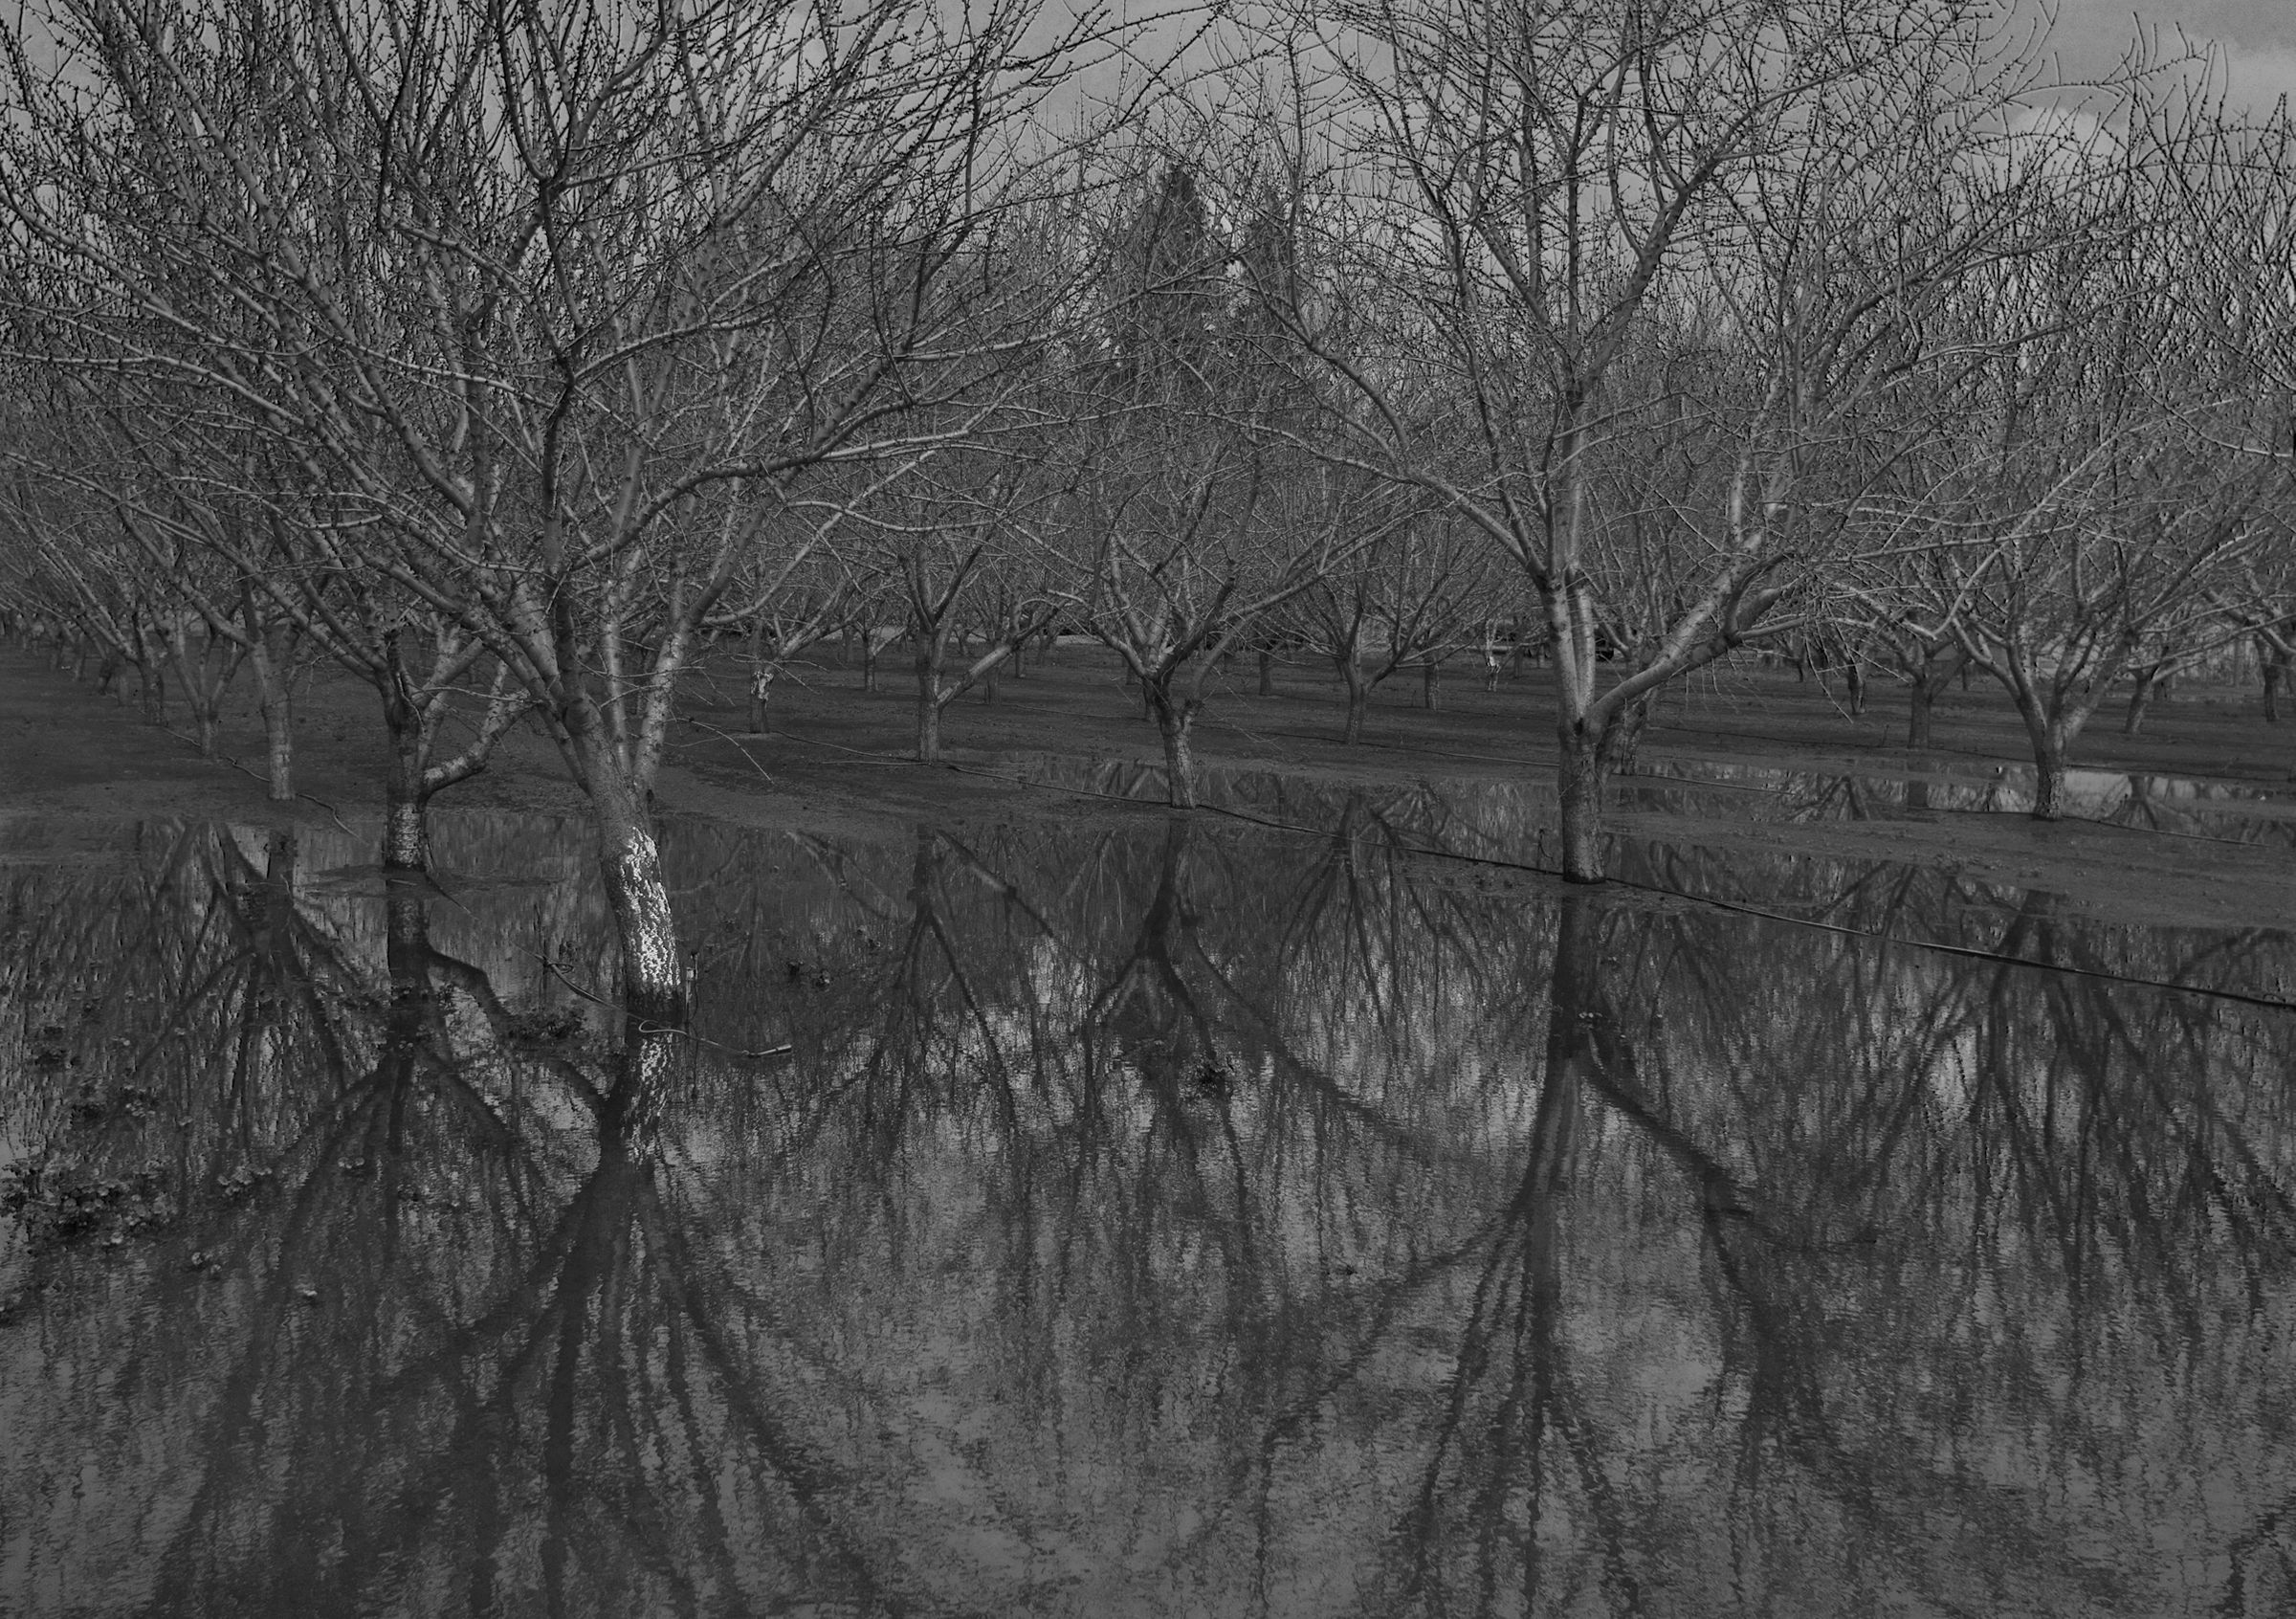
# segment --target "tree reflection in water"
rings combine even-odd
[[[6,878],[0,1134],[14,1217],[0,1257],[0,1607],[11,1612],[2271,1612],[2290,1592],[2290,1032],[2283,1014],[1646,901],[1514,888],[1410,852],[1440,826],[1331,801],[1321,840],[1181,819],[850,845],[688,826],[671,844],[703,1039],[624,1025],[565,985],[606,982],[603,913],[577,879],[418,887],[330,869],[316,842],[154,826],[103,871],[23,868]],[[2113,932],[1894,877],[1841,886],[1842,902],[2025,957],[2205,984],[2285,972],[2285,943]],[[541,842],[530,828],[452,817],[464,867],[513,871]]]

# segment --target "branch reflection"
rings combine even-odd
[[[1627,897],[1552,893],[1421,854],[1438,817],[1336,800],[1319,840],[1181,818],[851,843],[683,827],[670,848],[697,986],[695,1037],[628,1023],[571,987],[609,946],[596,899],[538,876],[438,889],[331,868],[314,843],[155,826],[105,871],[20,869],[7,891],[1,1085],[13,1224],[0,1270],[7,1603],[165,1612],[817,1610],[1479,1612],[2263,1611],[2285,1591],[2296,1463],[2289,1426],[2291,1030],[2280,1015],[2045,969],[2106,963],[2200,984],[2285,971],[2285,943],[2097,930],[2042,903],[1885,876],[1843,884],[1838,903],[1976,938],[2031,965],[1956,958]],[[471,870],[517,868],[537,840],[513,822],[441,839]]]

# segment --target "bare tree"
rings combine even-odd
[[[966,404],[993,393],[1012,334],[1041,332],[1049,317],[1039,281],[987,274],[1007,200],[1043,181],[1015,121],[1070,62],[1093,24],[1041,33],[1023,0],[951,19],[901,0],[876,0],[831,19],[793,4],[438,8],[337,0],[288,11],[233,0],[193,6],[61,0],[43,40],[13,39],[0,204],[24,248],[15,293],[67,360],[162,373],[243,408],[333,515],[360,530],[354,564],[483,645],[533,702],[592,806],[630,1004],[642,1016],[681,1017],[686,985],[648,808],[681,675],[764,526],[825,467],[898,464],[962,432]]]
[[[1924,317],[1962,270],[2015,240],[2016,189],[1999,186],[1985,154],[2020,84],[2020,47],[1959,5],[1753,0],[1481,6],[1436,0],[1381,0],[1333,22],[1300,11],[1285,44],[1334,159],[1302,206],[1313,239],[1296,279],[1269,298],[1292,338],[1350,407],[1351,461],[1440,498],[1519,565],[1541,601],[1553,659],[1565,871],[1576,880],[1601,879],[1603,780],[1632,743],[1650,693],[1757,636],[1789,631],[1793,574],[1834,548],[1886,444],[1866,440],[1893,389],[1931,364]],[[1710,433],[1714,496],[1666,527],[1659,572],[1602,478],[1602,460],[1632,432],[1671,418]],[[1623,645],[1615,618],[1629,597],[1650,616]]]
[[[889,580],[915,649],[916,758],[927,764],[940,759],[942,718],[960,695],[994,680],[996,671],[1056,619],[1061,599],[1044,529],[1057,520],[1065,465],[1032,435],[941,454],[880,508],[863,513],[879,571]]]
[[[2052,156],[2054,229],[2025,255],[1972,277],[1945,317],[1980,359],[1953,378],[1949,425],[1906,467],[1917,481],[1908,531],[1915,566],[1898,577],[1911,594],[1906,629],[1927,646],[1950,632],[1971,662],[2005,687],[2026,729],[2037,770],[2033,815],[2049,820],[2061,813],[2067,756],[2081,731],[2119,678],[2138,676],[2137,718],[2151,678],[2243,632],[2221,625],[2220,594],[2265,530],[2259,521],[2270,486],[2271,461],[2245,451],[2274,409],[2210,363],[2206,334],[2178,295],[2192,218],[2176,202],[2196,125],[2170,120],[2138,95],[2115,137],[2061,145]]]
[[[1192,727],[1223,654],[1248,642],[1264,614],[1310,589],[1342,558],[1367,544],[1388,520],[1360,478],[1300,455],[1268,431],[1312,408],[1281,371],[1266,364],[1256,305],[1227,274],[1239,252],[1217,221],[1195,165],[1173,159],[1119,189],[1099,255],[1102,298],[1097,321],[1084,331],[1071,367],[1074,474],[1059,535],[1072,617],[1116,654],[1159,730],[1171,804],[1196,803]]]
[[[1441,509],[1398,515],[1362,550],[1338,562],[1281,614],[1294,640],[1318,650],[1339,676],[1346,708],[1343,742],[1358,742],[1370,697],[1379,686],[1408,667],[1422,670],[1424,706],[1436,707],[1440,666],[1446,656],[1478,641],[1486,627],[1476,614],[1488,602],[1496,557],[1482,536]]]

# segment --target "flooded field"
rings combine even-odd
[[[576,823],[442,812],[436,886],[386,885],[369,828],[287,834],[181,821],[101,828],[11,822],[0,853],[0,1609],[12,1614],[2263,1614],[2296,1597],[2296,942],[2285,934],[2109,926],[1939,872],[1622,848],[1623,884],[1582,895],[1539,882],[1535,805],[1509,793],[1358,796],[1237,777],[1211,795],[1229,813],[850,841],[673,822],[667,848],[698,992],[691,1032],[628,1025],[609,1005],[611,936]],[[1115,775],[1079,771],[1073,788],[1123,796]]]

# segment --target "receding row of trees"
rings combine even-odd
[[[1554,681],[1563,853],[1572,876],[1602,876],[1602,787],[1668,682],[1763,645],[1895,668],[1923,695],[1964,663],[2000,680],[2033,734],[2042,814],[2054,813],[2066,752],[2108,687],[2249,636],[2284,665],[2291,610],[2285,515],[2296,349],[2287,199],[2296,128],[2212,100],[2205,64],[2143,62],[2081,94],[2042,80],[2039,29],[1957,4],[1856,0],[1394,0],[1208,25],[1181,55],[1201,73],[1131,75],[1146,37],[1104,19],[1004,0],[964,12],[882,0],[842,10],[696,0],[49,0],[11,39],[0,153],[9,412],[0,600],[151,675],[166,661],[205,731],[234,671],[253,667],[286,791],[294,659],[322,655],[374,686],[393,756],[386,860],[424,863],[424,807],[527,714],[553,738],[592,807],[633,1009],[675,1018],[687,996],[647,804],[683,678],[714,636],[744,636],[760,678],[823,634],[877,636],[890,599],[920,650],[919,750],[932,751],[940,707],[1038,633],[1084,630],[1115,649],[1160,727],[1176,803],[1191,797],[1190,727],[1216,662],[1284,639],[1326,650],[1352,684],[1494,636],[1493,602],[1525,602]]]

